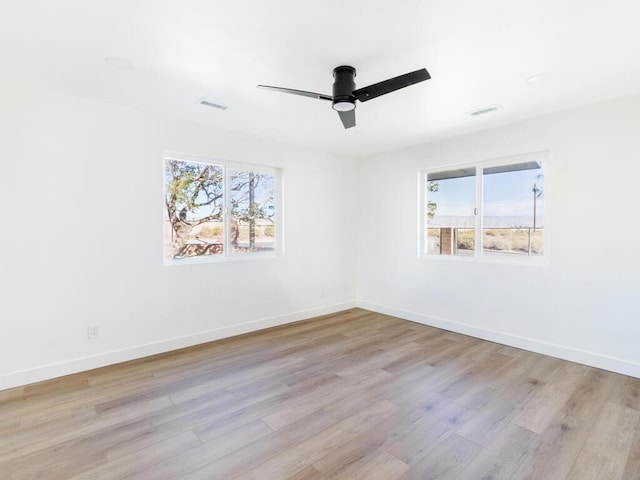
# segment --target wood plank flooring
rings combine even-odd
[[[0,480],[179,479],[286,479],[309,480],[332,479],[492,479],[603,479],[640,480],[640,380],[354,308],[344,312],[28,386],[0,392]]]

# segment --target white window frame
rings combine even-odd
[[[249,261],[261,259],[270,259],[284,256],[284,231],[283,220],[284,216],[283,201],[283,191],[284,177],[282,168],[271,166],[241,162],[221,160],[216,158],[171,152],[164,152],[162,164],[162,178],[163,192],[162,205],[163,209],[162,216],[162,246],[163,264],[167,266],[188,265],[237,261]],[[165,201],[166,197],[166,182],[165,173],[167,162],[171,160],[214,165],[223,167],[224,208],[223,217],[224,232],[223,237],[223,253],[218,255],[205,255],[175,259],[166,257],[165,233],[166,209]],[[267,173],[274,176],[274,193],[275,213],[274,217],[275,241],[274,250],[265,252],[236,253],[231,250],[231,196],[229,179],[231,170],[238,170],[257,173]]]
[[[549,184],[548,169],[550,154],[549,150],[529,153],[489,159],[473,162],[444,165],[422,169],[418,173],[419,192],[418,253],[419,258],[442,261],[455,261],[523,264],[530,265],[549,265],[549,237],[547,226],[550,218],[548,200]],[[544,242],[544,249],[542,255],[528,256],[502,255],[496,254],[486,255],[483,250],[482,240],[483,228],[483,173],[485,168],[514,165],[532,161],[540,161],[545,167],[545,177],[544,181],[545,199],[544,209],[545,213]],[[428,254],[425,249],[427,222],[427,180],[428,174],[441,172],[449,170],[470,169],[475,169],[476,200],[475,229],[475,250],[474,255],[440,255]]]

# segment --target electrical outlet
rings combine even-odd
[[[88,338],[89,340],[98,338],[99,334],[99,330],[98,325],[88,325],[87,328],[87,332]]]

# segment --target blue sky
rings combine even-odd
[[[542,173],[542,169],[535,169],[484,175],[483,182],[483,212],[485,216],[515,217],[533,216],[533,184],[544,191],[544,178],[538,176]],[[474,214],[476,191],[476,176],[438,180],[439,188],[438,192],[426,192],[429,200],[437,203],[436,216],[469,216]],[[537,217],[544,217],[544,193],[541,198],[537,198]]]

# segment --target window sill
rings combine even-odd
[[[471,255],[432,255],[422,254],[418,256],[422,260],[441,262],[447,262],[451,261],[455,262],[483,264],[497,264],[540,267],[550,266],[549,256],[538,257],[518,256],[501,256],[498,254],[487,254],[479,256]]]
[[[280,258],[284,255],[280,253],[268,252],[270,253],[257,253],[241,255],[220,256],[200,257],[189,257],[175,260],[173,259],[164,259],[163,266],[177,266],[192,265],[207,264],[228,263],[245,262],[271,260]]]

